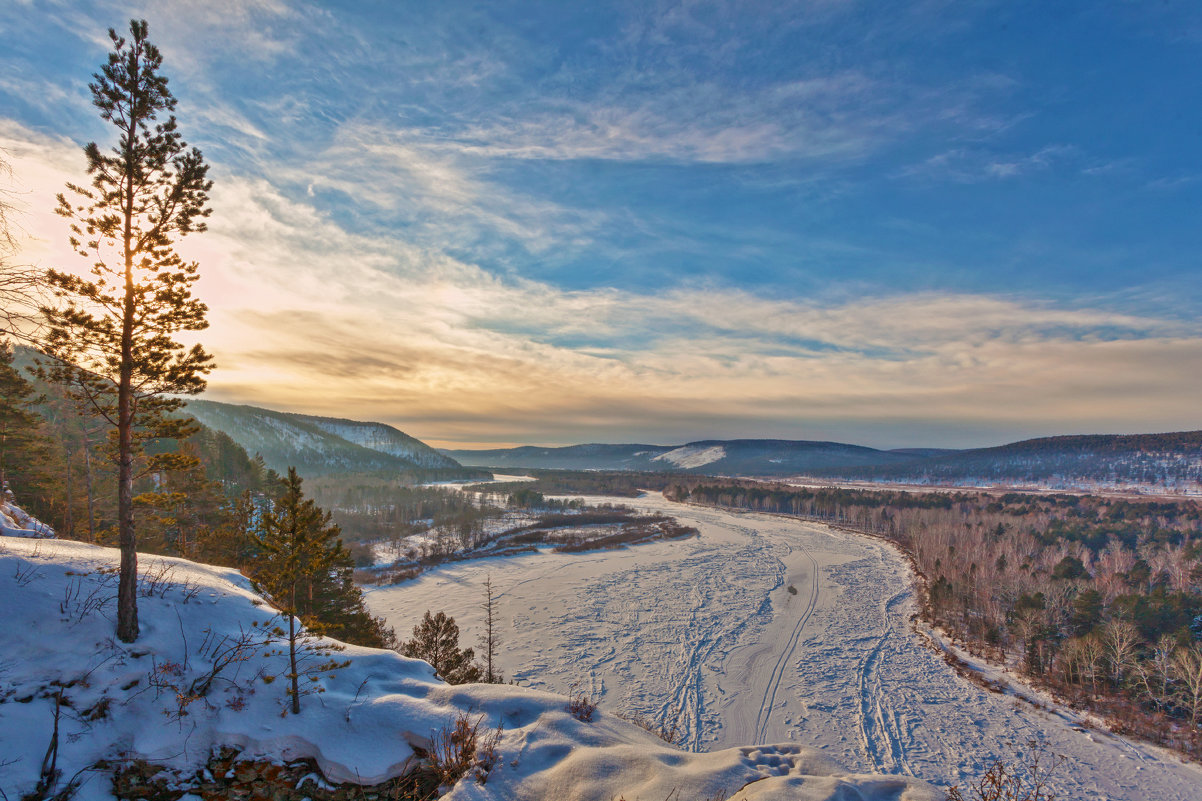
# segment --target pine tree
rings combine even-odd
[[[460,684],[479,681],[481,677],[480,667],[474,662],[474,652],[471,648],[459,649],[459,629],[454,619],[441,612],[433,615],[427,610],[422,621],[413,631],[414,637],[401,647],[400,652],[405,656],[423,660],[429,663],[443,680],[450,684]]]
[[[166,415],[184,405],[178,396],[202,391],[212,358],[198,345],[187,349],[173,338],[179,332],[205,329],[207,307],[191,295],[199,265],[185,261],[172,249],[175,239],[204,229],[210,183],[202,154],[182,141],[173,113],[177,102],[159,71],[162,59],[158,49],[147,41],[147,22],[132,20],[129,41],[109,29],[113,50],[90,86],[94,106],[119,132],[117,145],[107,154],[94,142],[84,148],[91,186],[67,185],[72,200],[59,194],[58,213],[71,221],[71,246],[92,264],[89,278],[51,269],[46,276],[60,305],[44,309],[48,327],[42,349],[56,361],[53,376],[66,384],[116,430],[118,531],[121,560],[118,589],[117,637],[129,643],[138,637],[136,590],[137,572],[133,485],[141,442],[149,438],[185,436],[188,423]]]

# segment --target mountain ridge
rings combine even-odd
[[[465,450],[441,450],[457,460],[476,466],[657,471],[697,470],[743,473],[759,468],[773,475],[785,475],[805,470],[844,465],[890,464],[910,460],[910,456],[867,447],[827,441],[764,439],[704,439],[679,445],[613,444],[592,443],[550,448],[523,446],[509,449]]]
[[[412,475],[419,480],[467,479],[485,477],[485,471],[468,469],[452,458],[388,424],[277,411],[255,406],[197,399],[189,401],[184,411],[206,426],[224,432],[251,454],[260,453],[268,466],[282,473],[291,465],[306,476],[383,471]]]
[[[890,482],[987,484],[1024,483],[1063,487],[1093,484],[1147,486],[1191,489],[1202,484],[1202,430],[1145,434],[1111,434],[1065,435],[1028,439],[997,446],[959,450],[920,447],[886,450],[826,441],[758,439],[698,440],[681,445],[591,444],[546,448],[532,446],[504,449],[442,451],[468,465],[513,468],[674,471],[702,474],[779,477],[798,475]]]

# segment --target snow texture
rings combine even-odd
[[[906,777],[848,773],[814,750],[795,743],[727,749],[703,754],[681,751],[602,709],[587,723],[567,713],[563,696],[511,685],[448,686],[436,678],[428,664],[385,651],[348,646],[334,657],[351,662],[312,685],[325,693],[306,695],[299,715],[288,714],[283,677],[267,684],[262,677],[284,673],[286,657],[275,648],[256,647],[227,669],[205,697],[189,704],[181,717],[173,684],[186,688],[211,668],[223,637],[268,630],[275,614],[237,572],[176,559],[142,556],[139,598],[141,634],[133,645],[113,639],[117,550],[59,540],[0,539],[0,601],[5,611],[5,647],[0,660],[0,788],[11,799],[32,790],[52,733],[56,695],[62,702],[58,762],[65,779],[81,778],[80,801],[111,798],[111,784],[102,772],[85,770],[98,759],[141,758],[182,770],[195,770],[218,745],[242,749],[244,757],[274,759],[313,758],[330,781],[372,783],[403,773],[413,764],[415,747],[429,747],[432,736],[464,711],[483,718],[483,727],[505,726],[497,763],[484,786],[466,778],[444,796],[452,801],[496,799],[608,801],[627,799],[842,799],[934,801],[932,787]],[[475,603],[475,586],[461,587],[463,603]]]
[[[662,454],[653,458],[654,461],[667,461],[682,468],[688,469],[700,467],[720,460],[726,457],[725,448],[719,445],[706,447],[690,446],[684,446]]]
[[[887,543],[821,525],[775,516],[679,505],[650,494],[623,503],[644,511],[667,513],[700,530],[700,537],[647,544],[622,550],[573,554],[542,553],[448,564],[402,584],[368,591],[368,606],[405,634],[428,608],[455,616],[469,645],[482,628],[482,581],[491,576],[501,628],[500,668],[521,684],[562,693],[577,685],[608,711],[642,715],[663,726],[679,728],[686,748],[718,758],[732,747],[756,742],[789,742],[818,751],[855,771],[917,777],[941,786],[979,777],[996,756],[1012,756],[1034,738],[1070,760],[1053,781],[1059,799],[1202,799],[1202,770],[1163,750],[1087,727],[1086,721],[1033,690],[1023,691],[1049,708],[1039,709],[1011,694],[993,694],[958,676],[912,626],[915,604],[909,569],[901,555]],[[663,796],[645,791],[638,797],[652,801]]]

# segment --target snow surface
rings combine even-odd
[[[722,445],[708,447],[692,446],[683,446],[654,457],[652,461],[667,461],[680,467],[688,469],[700,467],[720,460],[726,457],[726,451]]]
[[[266,683],[261,676],[283,674],[287,657],[276,648],[251,648],[245,661],[233,663],[204,699],[192,702],[181,717],[173,689],[152,686],[152,679],[185,687],[213,665],[214,644],[243,632],[263,632],[274,614],[238,572],[169,558],[141,556],[139,604],[141,635],[132,645],[113,638],[117,551],[75,542],[0,538],[0,605],[5,611],[4,648],[0,655],[0,789],[7,798],[18,798],[33,788],[51,737],[56,694],[62,697],[58,765],[66,778],[83,778],[80,801],[111,798],[111,784],[103,773],[85,770],[98,759],[142,758],[182,770],[196,770],[216,746],[239,747],[247,758],[286,759],[312,757],[331,781],[378,782],[403,772],[412,764],[415,746],[423,748],[462,711],[482,717],[484,727],[505,726],[496,764],[485,785],[464,779],[444,797],[454,800],[589,801],[687,799],[845,799],[934,801],[935,789],[909,778],[847,773],[817,752],[795,744],[732,748],[708,754],[687,753],[602,710],[585,723],[567,713],[563,696],[510,685],[445,685],[426,664],[391,652],[349,646],[335,657],[351,662],[313,685],[326,691],[304,697],[300,715],[288,714],[282,678]]]
[[[331,434],[356,445],[410,461],[421,467],[434,468],[455,468],[460,466],[457,462],[418,440],[388,425],[371,422],[362,422],[313,416],[302,416],[304,420]]]
[[[992,694],[962,678],[910,627],[915,608],[909,569],[901,555],[886,543],[822,525],[780,517],[680,505],[651,494],[622,503],[642,510],[667,513],[700,530],[700,537],[647,544],[622,550],[568,554],[541,553],[450,564],[398,585],[367,592],[369,607],[405,635],[428,608],[455,616],[469,645],[482,629],[482,581],[490,575],[498,604],[501,669],[521,684],[562,693],[579,686],[608,711],[640,714],[680,730],[690,751],[713,751],[756,742],[791,742],[816,749],[854,771],[914,776],[942,786],[979,776],[993,759],[1034,738],[1071,760],[1052,781],[1061,799],[1202,799],[1202,769],[1160,749],[1083,727],[1079,717],[1060,709],[1040,710],[1010,695]]]

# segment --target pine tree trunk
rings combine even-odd
[[[299,689],[299,677],[296,654],[296,641],[297,637],[295,623],[296,619],[294,614],[289,614],[289,646],[291,687],[292,701],[292,714],[300,714]]]
[[[91,452],[91,445],[90,440],[85,427],[84,434],[84,444],[85,472],[88,519],[88,542],[95,543],[95,517]]]
[[[136,122],[131,120],[126,147],[128,165],[126,178],[123,241],[125,268],[125,292],[123,305],[117,417],[118,441],[118,514],[119,544],[121,555],[118,594],[118,638],[125,642],[134,642],[138,635],[138,618],[136,601],[137,557],[132,500],[133,466],[133,423],[134,411],[132,391],[133,353],[133,330],[135,311],[135,289],[133,279],[133,222],[134,182],[132,149]]]
[[[73,481],[72,480],[72,453],[69,447],[64,444],[65,457],[65,484],[66,494],[65,527],[67,538],[74,539]],[[67,441],[64,435],[64,443]]]
[[[119,438],[118,513],[120,560],[118,595],[118,638],[125,642],[134,642],[138,635],[138,615],[136,601],[137,558],[132,501],[133,458],[132,449],[132,421],[129,407],[129,389],[127,380],[123,380],[119,399]],[[128,379],[128,374],[123,366],[123,379]]]

